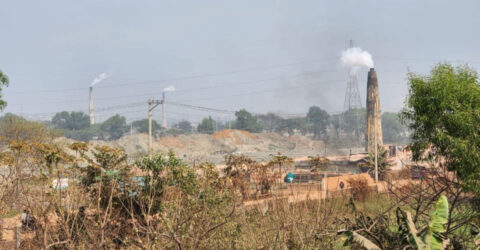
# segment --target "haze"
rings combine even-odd
[[[342,111],[348,70],[340,64],[341,51],[348,47],[350,38],[358,46],[372,53],[379,79],[382,111],[400,111],[407,93],[406,71],[427,73],[432,65],[441,61],[448,61],[454,64],[468,64],[477,69],[480,65],[478,44],[480,19],[478,12],[480,2],[476,1],[393,1],[158,1],[10,1],[3,3],[0,12],[0,28],[2,36],[0,50],[0,68],[10,77],[10,86],[3,91],[8,105],[4,112],[17,113],[31,119],[44,120],[63,110],[88,111],[88,87],[102,72],[109,76],[94,87],[95,107],[100,122],[116,112],[131,120],[146,118],[147,98],[160,99],[163,88],[173,86],[177,91],[167,93],[167,100],[185,104],[227,110],[238,110],[243,108],[256,113],[271,111],[283,114],[304,114],[309,106],[316,105],[331,112]],[[168,113],[170,124],[185,118],[194,122],[208,115],[221,119],[231,119],[233,115],[213,113],[171,106]],[[363,106],[365,101],[367,67],[359,71],[359,85]],[[155,112],[155,118],[160,119],[160,112]]]

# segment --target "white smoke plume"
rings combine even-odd
[[[92,87],[96,84],[107,78],[107,74],[105,73],[103,73],[101,74],[93,80],[93,81],[90,86],[91,87]]]
[[[367,51],[361,49],[361,48],[357,47],[353,47],[341,52],[341,61],[344,66],[346,66],[351,67],[351,71],[354,71],[351,73],[357,72],[360,67],[364,67],[373,68],[374,66],[372,55]]]
[[[165,88],[164,87],[163,92],[174,92],[176,90],[174,86],[169,86]]]

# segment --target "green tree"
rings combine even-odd
[[[181,130],[184,133],[191,133],[192,131],[192,126],[190,122],[186,120],[183,120],[174,125],[174,128]]]
[[[140,133],[148,133],[148,119],[142,119],[140,120],[134,121],[132,124],[133,128]],[[161,126],[154,120],[152,120],[152,133],[154,134],[159,130],[161,129]]]
[[[305,117],[298,117],[294,118],[283,119],[279,122],[278,126],[275,131],[282,134],[286,132],[290,135],[292,135],[297,131],[304,135],[307,131],[307,125]]]
[[[378,174],[379,180],[384,180],[387,172],[389,171],[391,166],[395,164],[394,163],[393,160],[389,159],[387,150],[385,150],[382,146],[378,146],[377,164],[378,170]],[[359,167],[367,169],[368,173],[372,176],[376,175],[375,174],[375,155],[370,153],[367,158],[366,156],[361,162],[357,163]]]
[[[119,139],[124,133],[128,131],[128,128],[126,122],[126,118],[117,114],[104,121],[101,126],[100,129],[105,132],[109,134],[108,138],[112,140]]]
[[[411,132],[413,160],[429,160],[438,159],[439,164],[451,171],[455,171],[458,177],[463,183],[465,189],[480,194],[480,87],[477,73],[472,69],[466,66],[462,66],[455,68],[449,64],[437,64],[428,76],[417,75],[412,73],[408,75],[409,85],[409,96],[404,110],[402,114],[405,123],[409,124]]]
[[[103,139],[103,135],[101,129],[101,124],[94,124],[84,129],[76,130],[69,130],[65,129],[61,130],[61,131],[65,137],[81,141],[89,141],[95,138],[99,139]]]
[[[2,110],[6,107],[7,103],[7,102],[2,99],[2,87],[4,86],[8,86],[9,84],[9,79],[7,75],[5,74],[0,70],[0,110]]]
[[[329,123],[329,117],[328,113],[324,110],[316,106],[311,106],[307,114],[307,120],[309,127],[310,125],[311,130],[314,134],[314,139],[319,139],[321,136],[326,134],[326,130]]]
[[[342,127],[345,131],[346,132],[351,135],[355,135],[359,139],[363,134],[366,128],[365,123],[366,125],[366,109],[362,108],[360,109],[353,109],[345,111],[342,115]]]
[[[243,130],[251,132],[260,132],[262,129],[261,125],[257,122],[257,118],[254,116],[249,112],[244,109],[241,110],[236,112],[235,111],[236,120],[233,127],[236,129]]]
[[[281,117],[273,113],[269,113],[265,114],[261,114],[257,116],[257,119],[262,128],[268,132],[277,132],[281,129],[278,128],[281,126],[281,123],[284,119]]]
[[[311,168],[311,171],[314,172],[326,171],[330,162],[330,161],[328,158],[320,156],[308,156],[308,161]]]
[[[75,130],[79,130],[84,129],[90,126],[90,123],[89,116],[82,112],[71,112],[63,111],[55,114],[55,115],[52,119],[52,124],[55,128],[62,129]]]
[[[399,114],[390,112],[386,112],[381,115],[382,122],[382,129],[384,142],[389,143],[397,143],[402,142],[404,138],[403,135],[406,131],[405,132],[405,128],[401,122]]]
[[[210,117],[206,118],[205,117],[199,125],[198,124],[197,130],[199,133],[203,133],[210,134],[214,133],[215,128],[214,124],[214,120]]]

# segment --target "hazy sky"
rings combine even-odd
[[[440,61],[449,61],[455,64],[466,63],[475,68],[480,67],[480,15],[480,1],[359,0],[343,1],[258,1],[170,1],[112,0],[78,1],[53,0],[45,1],[4,1],[0,10],[0,69],[10,77],[11,85],[2,92],[9,105],[4,112],[15,112],[33,119],[47,119],[60,110],[81,110],[86,112],[88,108],[88,87],[94,78],[105,71],[109,77],[95,86],[94,93],[98,119],[102,120],[115,113],[126,115],[130,119],[146,118],[146,99],[161,97],[162,88],[172,85],[179,91],[166,94],[169,101],[218,109],[237,110],[244,108],[257,113],[270,111],[288,114],[305,113],[310,105],[317,105],[331,112],[342,111],[348,70],[340,65],[340,52],[348,46],[349,39],[372,54],[379,79],[382,111],[397,111],[401,109],[408,91],[405,79],[407,70],[426,74],[432,65]],[[232,115],[207,112],[170,105],[168,111],[170,124],[184,118],[195,121],[209,114],[220,119],[228,119]],[[358,74],[360,93],[364,106],[367,68]],[[159,108],[154,117],[160,118]]]

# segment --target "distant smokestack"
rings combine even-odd
[[[162,105],[162,127],[166,129],[167,128],[166,111],[166,104],[165,95],[165,91],[163,91],[162,94],[162,103],[161,101]]]
[[[89,91],[89,111],[90,121],[90,125],[96,124],[95,123],[94,115],[94,111],[93,94],[93,86],[90,86]]]
[[[166,108],[166,102],[165,98],[166,92],[172,92],[176,91],[176,88],[173,86],[169,86],[165,88],[164,88],[162,92],[162,102],[161,100],[162,108],[162,126],[163,128],[167,128]]]
[[[382,146],[383,144],[382,128],[381,123],[380,108],[380,104],[378,86],[378,81],[376,71],[371,67],[368,73],[367,88],[367,97],[366,104],[367,108],[366,121],[366,133],[365,137],[366,141],[366,151],[369,153],[373,153],[375,150],[375,132],[376,134],[377,145]]]

